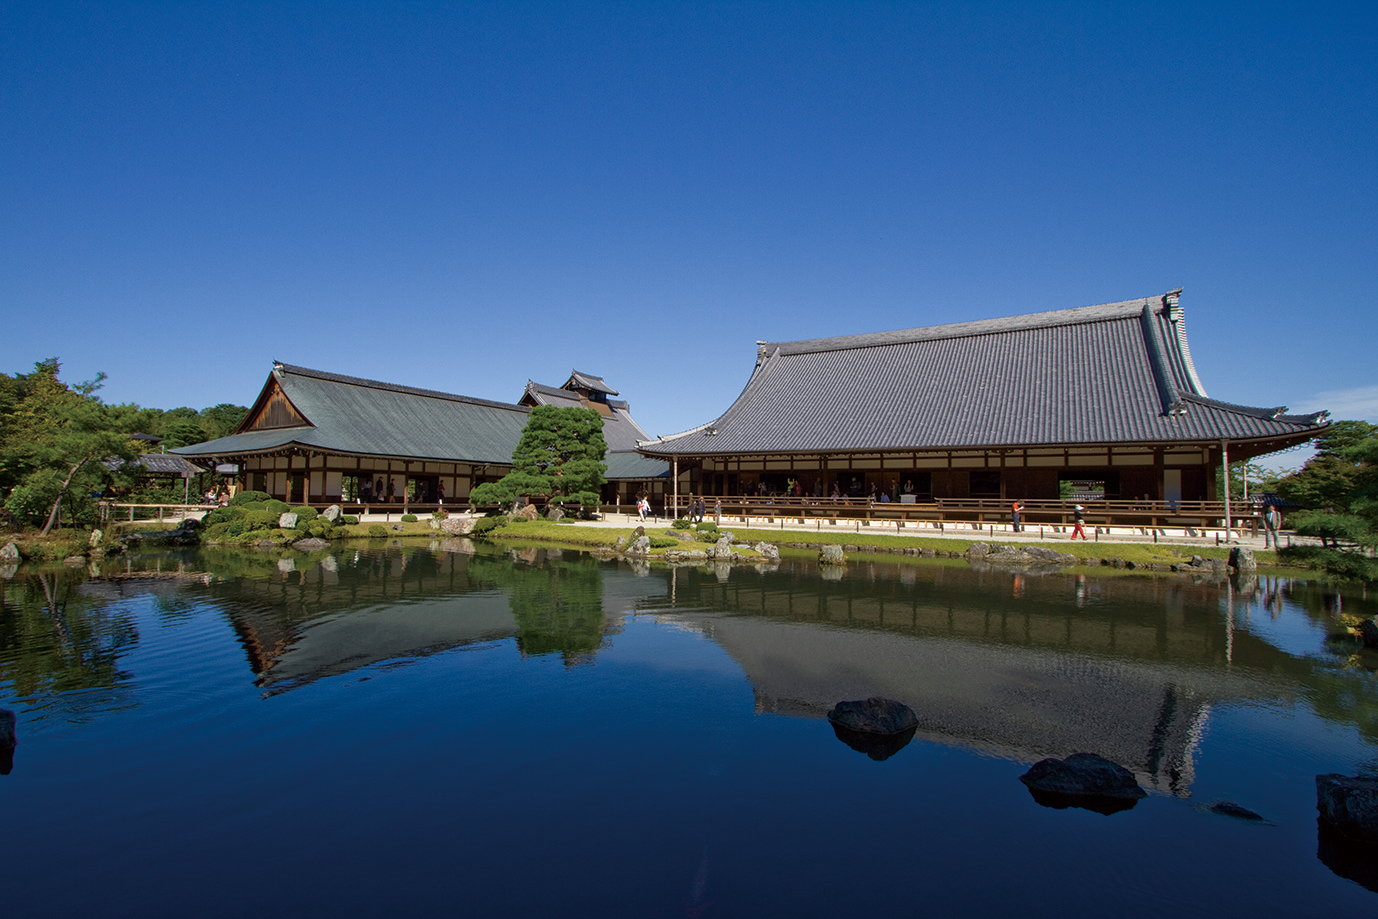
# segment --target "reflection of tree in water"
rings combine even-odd
[[[1378,604],[1362,585],[1315,580],[1259,578],[1258,599],[1263,611],[1275,609],[1273,601],[1283,597],[1305,612],[1312,621],[1330,633],[1319,653],[1308,658],[1309,665],[1307,699],[1317,714],[1329,721],[1353,724],[1367,740],[1378,743],[1378,652],[1362,648],[1360,640],[1346,631],[1348,626],[1378,613]]]
[[[124,686],[132,677],[119,668],[119,657],[138,643],[138,635],[133,619],[121,605],[109,602],[106,598],[89,596],[78,589],[86,580],[86,572],[60,570],[26,571],[0,586],[0,682],[11,683],[13,695],[30,701],[35,709],[59,709],[68,717],[79,718],[130,706]]]
[[[468,563],[471,576],[505,592],[518,627],[517,644],[523,656],[559,653],[567,665],[590,663],[603,640],[603,609],[602,574],[597,562],[581,555],[571,557],[541,549],[515,550],[510,558],[475,557]]]

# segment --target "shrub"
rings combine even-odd
[[[505,516],[500,515],[482,518],[475,522],[470,534],[472,536],[479,536],[493,530],[507,525],[510,519]]]
[[[208,527],[204,527],[201,535],[203,540],[207,542],[218,542],[229,538],[230,521],[221,521]]]
[[[249,503],[256,503],[269,501],[272,497],[268,494],[261,491],[246,491],[238,492],[229,502],[229,507],[239,507]]]
[[[279,515],[266,510],[251,510],[244,513],[242,517],[245,529],[265,529],[275,527],[279,519]]]
[[[712,522],[704,521],[696,524],[695,529],[701,533],[708,532],[717,533],[719,529],[718,525]]]
[[[291,511],[291,507],[285,502],[274,499],[270,499],[264,503],[264,509],[272,512],[278,515]]]
[[[669,537],[655,537],[649,539],[649,544],[651,548],[669,548],[679,545],[679,540]]]
[[[415,514],[407,513],[401,516],[400,521],[406,523],[412,523],[417,522],[418,518]]]
[[[687,518],[677,518],[672,522],[673,529],[682,530],[690,528],[691,524]]]
[[[358,516],[354,515],[342,515],[339,519],[339,525],[356,525],[360,522]]]
[[[368,533],[369,537],[385,537],[388,535],[388,531],[382,526],[378,524],[373,524],[369,526]]]
[[[298,522],[309,522],[315,519],[319,516],[319,512],[315,509],[309,506],[300,506],[290,508],[290,512],[298,514]]]
[[[243,516],[243,508],[231,506],[230,507],[216,508],[206,513],[201,520],[203,529],[208,529]]]

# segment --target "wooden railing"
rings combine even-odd
[[[1012,501],[1000,499],[946,498],[911,502],[883,502],[862,498],[766,497],[750,496],[707,496],[705,517],[711,519],[720,507],[720,516],[742,522],[763,518],[769,522],[787,522],[835,525],[843,521],[897,525],[969,525],[1009,529],[1012,524]],[[1085,526],[1142,529],[1146,535],[1168,528],[1205,531],[1225,529],[1226,510],[1224,501],[1191,501],[1100,500],[1082,502]],[[1056,500],[1024,500],[1021,522],[1024,527],[1072,527],[1076,502]],[[1241,502],[1230,505],[1230,529],[1256,528],[1261,517],[1253,504]],[[678,517],[687,514],[687,498],[681,497]]]
[[[963,527],[1009,531],[1012,523],[1011,500],[979,498],[947,498],[908,502],[883,502],[862,498],[772,496],[705,496],[705,518],[743,524],[824,526]],[[1195,530],[1202,535],[1226,529],[1224,501],[1188,501],[1101,500],[1082,502],[1086,528],[1127,528],[1148,535],[1170,529]],[[319,511],[333,503],[341,506],[343,513],[357,516],[415,514],[422,518],[442,508],[452,512],[489,510],[456,499],[444,505],[396,502],[310,502]],[[214,509],[212,505],[142,504],[102,502],[104,519],[178,520]],[[1034,532],[1040,527],[1070,528],[1074,521],[1074,501],[1032,499],[1022,502],[1021,525]],[[1243,501],[1231,504],[1229,529],[1258,531],[1261,521],[1258,507]],[[664,520],[690,514],[688,496],[680,496],[677,509],[670,495],[653,505],[653,519]],[[635,504],[602,505],[599,512],[635,516]]]

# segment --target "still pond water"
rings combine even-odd
[[[461,541],[414,548],[378,543],[291,557],[209,550],[118,559],[97,570],[10,570],[0,585],[0,705],[18,711],[20,744],[1,784],[4,916],[748,916],[1375,915],[1378,860],[1329,843],[1316,824],[1314,775],[1378,773],[1378,661],[1332,635],[1336,612],[1373,615],[1378,605],[1362,591],[1284,579],[1199,583],[1182,576],[1017,575],[950,562],[854,563],[841,578],[825,577],[811,561],[786,559],[775,570],[638,567],[550,549],[509,550]],[[1018,778],[1035,760],[1093,750],[1130,767],[1150,796],[1118,814],[1040,806]],[[873,759],[839,741],[824,716],[836,701],[877,695],[907,702],[922,721],[917,737],[888,759]],[[1209,811],[1218,800],[1235,801],[1266,818],[1257,824]]]

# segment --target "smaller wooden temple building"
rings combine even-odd
[[[585,405],[601,412],[609,445],[607,499],[641,490],[663,493],[669,464],[635,453],[636,440],[645,436],[630,415],[627,403],[606,398],[616,394],[598,377],[574,372],[563,389],[529,383],[519,405],[385,383],[276,362],[262,390],[237,430],[225,437],[173,451],[186,459],[233,469],[241,487],[266,492],[290,503],[433,504],[466,500],[474,486],[506,475],[532,404]]]

